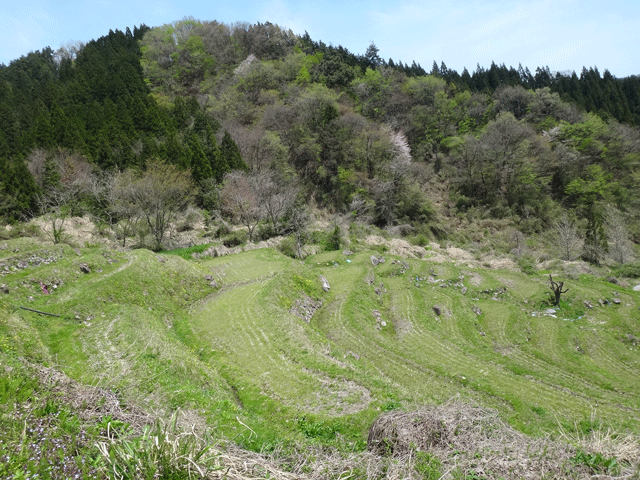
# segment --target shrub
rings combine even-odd
[[[255,239],[258,241],[262,241],[267,240],[278,235],[271,223],[263,223],[258,226],[256,230]]]
[[[617,276],[631,278],[640,278],[640,263],[635,263],[629,264],[620,265],[613,270],[616,272]]]
[[[517,262],[522,272],[528,275],[534,275],[536,272],[535,260],[531,254],[527,253],[518,256]]]
[[[246,230],[238,230],[233,232],[226,236],[223,240],[223,245],[230,248],[242,245],[246,243],[248,236]]]
[[[295,237],[291,236],[282,240],[278,246],[278,250],[284,254],[292,258],[297,258],[297,249]]]
[[[220,238],[230,234],[231,233],[231,229],[224,223],[223,223],[215,230],[214,237],[216,238]]]

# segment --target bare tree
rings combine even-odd
[[[613,257],[615,261],[621,264],[627,263],[632,259],[633,253],[633,245],[630,239],[629,233],[622,213],[613,205],[607,204],[605,207],[605,219],[604,219],[606,234],[610,243],[609,248],[609,252]]]
[[[51,229],[49,233],[53,242],[56,244],[62,242],[64,233],[64,227],[66,220],[70,215],[73,203],[76,197],[76,191],[60,186],[48,188],[46,192],[43,192],[37,195],[37,204],[41,214],[43,214],[48,225]]]
[[[564,285],[564,282],[556,282],[552,279],[552,275],[549,275],[550,285],[549,285],[551,289],[554,293],[554,304],[555,306],[559,305],[560,298],[562,293],[566,293],[569,289],[562,290]]]
[[[135,186],[136,177],[133,170],[128,170],[123,172],[119,172],[109,175],[102,183],[103,192],[100,193],[104,196],[107,204],[106,213],[111,227],[122,242],[122,247],[126,247],[126,239],[136,233],[142,213],[139,206],[136,201]]]
[[[149,164],[146,171],[132,182],[131,187],[133,204],[140,212],[142,218],[147,225],[154,238],[154,249],[161,249],[166,231],[179,215],[189,205],[195,190],[189,172],[179,170],[173,165],[154,161]]]
[[[258,176],[254,174],[249,174],[239,171],[226,173],[221,193],[222,206],[225,212],[234,217],[247,227],[250,242],[253,242],[253,234],[256,226],[264,217],[264,206],[261,202]]]
[[[280,221],[292,208],[300,190],[299,186],[293,181],[287,181],[282,175],[275,171],[271,170],[259,174],[258,185],[260,189],[259,193],[266,217],[271,221],[275,232],[280,233]]]
[[[307,228],[311,220],[311,216],[308,211],[304,206],[300,206],[292,209],[288,224],[296,239],[296,250],[298,258],[302,258],[302,248],[306,233]]]
[[[583,241],[579,234],[578,228],[572,220],[565,214],[560,218],[555,220],[552,233],[554,243],[560,254],[561,259],[571,261],[577,259],[583,248]]]

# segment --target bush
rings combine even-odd
[[[228,248],[230,248],[242,245],[246,243],[248,236],[246,230],[237,230],[226,236],[223,240],[223,245]]]
[[[278,246],[278,250],[284,254],[292,258],[297,258],[297,247],[295,237],[291,236],[282,240]]]
[[[532,255],[528,253],[524,253],[518,257],[517,262],[522,272],[528,275],[534,275],[536,272],[536,262]]]
[[[216,238],[220,238],[230,234],[232,232],[230,228],[227,225],[223,223],[215,230],[214,237]]]
[[[263,241],[277,236],[278,235],[271,223],[263,223],[258,226],[254,235],[254,239],[258,241]]]
[[[613,270],[616,272],[616,276],[622,277],[633,278],[640,278],[640,263],[635,263],[629,264],[620,265]]]

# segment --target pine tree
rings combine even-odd
[[[242,158],[240,150],[228,131],[225,132],[221,145],[221,154],[223,165],[227,168],[224,168],[224,173],[233,170],[248,170],[247,166]]]

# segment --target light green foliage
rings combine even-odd
[[[421,479],[426,480],[439,480],[442,474],[441,469],[442,466],[440,460],[436,457],[426,452],[416,452],[415,457],[415,471],[419,474]]]
[[[593,415],[591,404],[598,402],[597,418],[609,428],[636,428],[626,409],[640,407],[636,386],[640,378],[630,366],[640,355],[634,344],[619,340],[627,334],[637,335],[639,295],[588,276],[564,283],[569,289],[553,316],[547,314],[548,279],[508,271],[476,269],[364,250],[348,257],[338,250],[307,257],[303,263],[266,248],[231,256],[194,260],[146,251],[114,252],[93,247],[79,252],[63,245],[47,252],[53,261],[15,271],[3,278],[11,293],[0,298],[5,323],[0,321],[0,360],[23,357],[37,363],[56,361],[73,378],[122,392],[122,400],[148,409],[190,410],[220,434],[254,449],[282,441],[321,443],[349,451],[362,449],[367,429],[381,409],[442,402],[459,393],[482,404],[496,407],[511,424],[528,433],[554,431],[557,416],[575,423]],[[193,442],[162,451],[177,439],[156,429],[142,435],[104,443],[102,464],[125,468],[133,462],[141,468],[166,468],[170,451],[200,452]],[[12,265],[21,258],[44,257],[48,250],[35,240],[9,239],[0,259]],[[36,387],[21,376],[0,381],[3,406],[21,402]],[[416,471],[427,478],[442,470],[436,459],[425,454],[416,461]],[[585,318],[584,300],[613,299],[614,289],[623,302],[594,307]],[[62,315],[49,318],[13,307],[25,303],[38,310]],[[41,292],[39,279],[52,288],[50,296]],[[10,344],[15,334],[22,335],[19,350]],[[77,262],[89,265],[90,273],[80,273]],[[325,277],[331,289],[321,289],[320,274]],[[387,259],[374,267],[370,255]],[[42,402],[43,414],[58,407]],[[218,283],[215,289],[204,275],[209,275]]]

